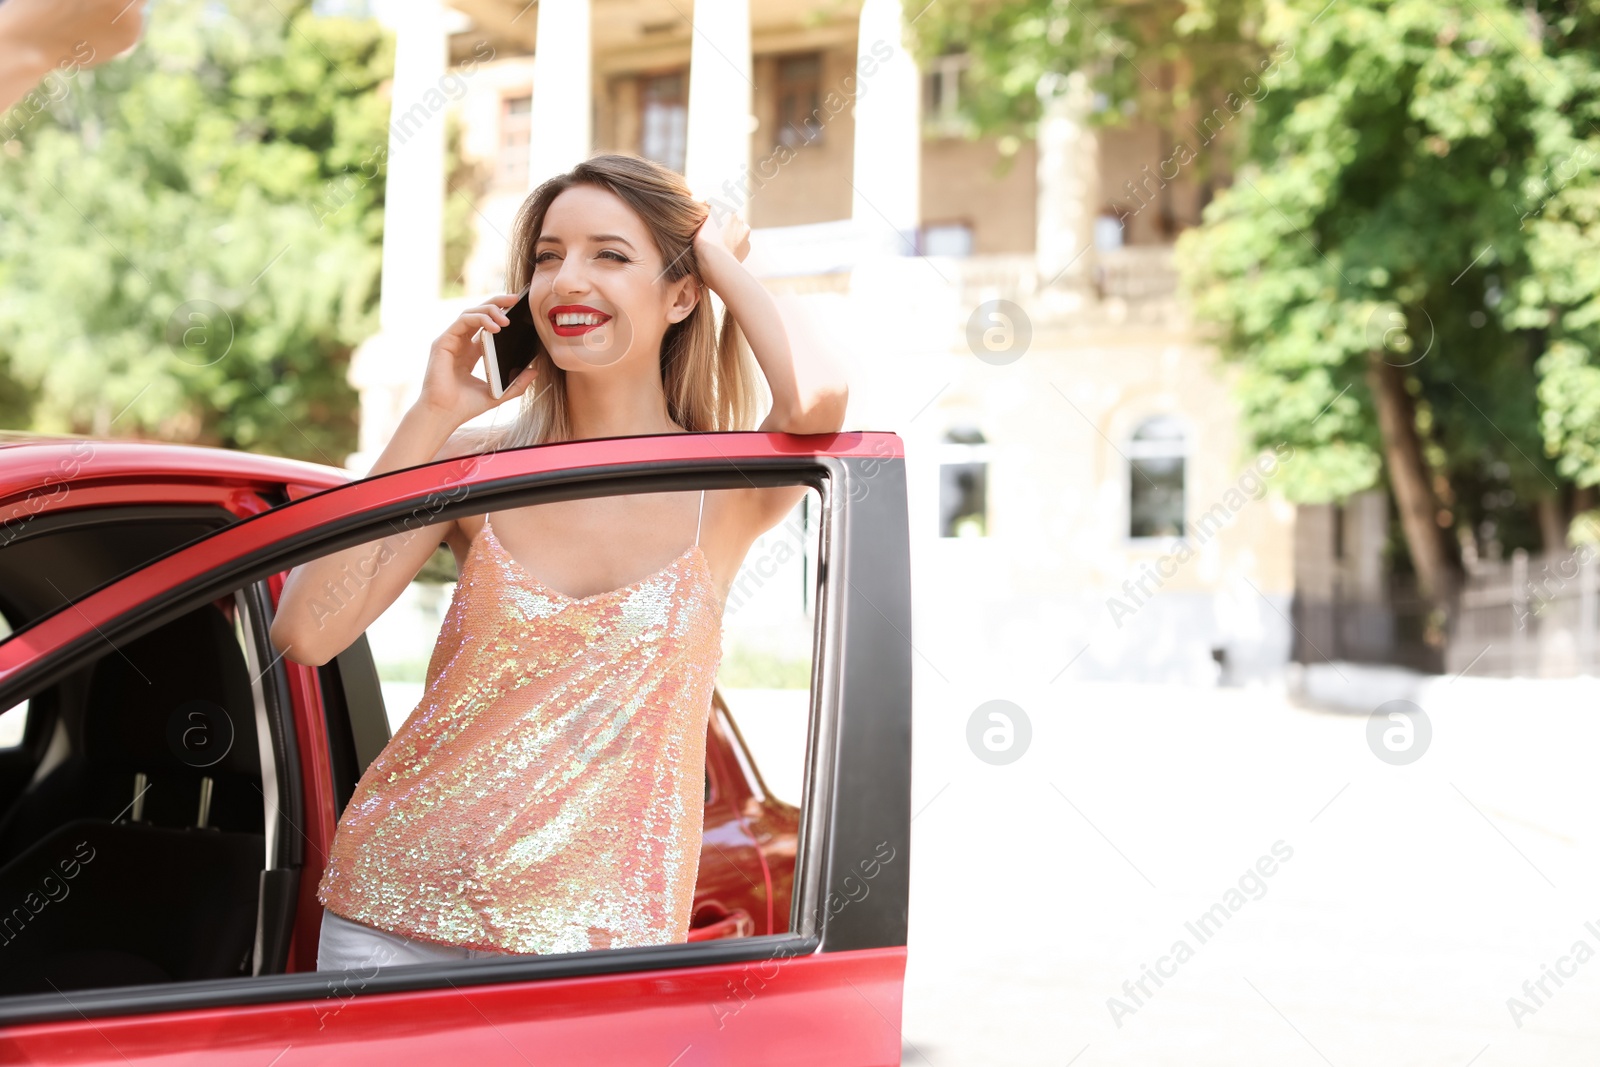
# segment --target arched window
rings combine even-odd
[[[988,446],[983,434],[975,426],[963,425],[951,428],[945,435],[941,446],[940,481],[940,535],[945,536],[987,536],[987,472]]]
[[[1149,418],[1139,424],[1128,443],[1130,496],[1129,533],[1130,538],[1183,537],[1185,530],[1185,486],[1187,437],[1182,423],[1175,417],[1163,415]]]

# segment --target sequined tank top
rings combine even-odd
[[[426,941],[501,952],[545,954],[686,941],[702,843],[705,742],[715,676],[721,659],[722,604],[696,531],[693,544],[665,568],[621,588],[576,599],[552,589],[524,570],[501,546],[486,518],[466,557],[427,670],[423,698],[361,777],[338,825],[316,897],[326,908],[350,920]]]

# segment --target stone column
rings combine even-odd
[[[427,314],[438,308],[442,270],[443,211],[445,187],[445,118],[432,101],[442,97],[441,83],[447,67],[448,39],[444,10],[439,0],[411,0],[387,8],[387,18],[397,37],[385,174],[385,215],[378,333],[363,342],[353,355],[347,378],[360,394],[359,450],[346,459],[347,468],[364,476],[390,438],[401,416],[420,388],[433,318]]]
[[[917,228],[920,221],[920,72],[912,55],[903,46],[903,10],[900,0],[865,0],[860,16],[857,49],[852,221],[865,255],[914,255]]]
[[[749,0],[695,0],[687,115],[685,178],[695,196],[709,200],[718,217],[731,211],[747,221],[749,217],[753,81]]]
[[[1036,257],[1041,287],[1051,284],[1075,289],[1086,282],[1095,263],[1093,245],[1095,220],[1100,208],[1097,140],[1087,123],[1090,95],[1086,77],[1079,71],[1063,79],[1050,74],[1040,80],[1038,91],[1044,111],[1038,126],[1037,164]]]
[[[904,11],[899,0],[865,0],[859,20],[856,61],[852,85],[855,99],[851,231],[853,265],[846,321],[839,326],[839,336],[848,337],[855,358],[874,360],[875,374],[866,376],[890,383],[903,396],[932,395],[939,384],[925,381],[935,365],[926,354],[947,349],[959,314],[959,275],[915,254],[920,217],[921,73],[914,58],[903,44]],[[892,308],[893,315],[877,313]]]
[[[395,8],[397,39],[386,166],[385,219],[380,317],[383,330],[397,325],[409,308],[438,299],[441,279],[445,154],[445,117],[431,112],[426,96],[439,94],[446,67],[448,45],[440,0],[418,0]]]
[[[529,149],[529,190],[551,177],[564,172],[592,155],[591,6],[589,0],[542,0],[538,5],[531,108],[531,131]]]

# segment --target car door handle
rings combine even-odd
[[[728,912],[715,904],[701,910],[713,912],[705,918],[710,921],[702,920],[703,924],[690,929],[688,933],[688,941],[693,942],[732,937],[742,937],[751,936],[754,931],[754,921],[748,912],[741,907]]]

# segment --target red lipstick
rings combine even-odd
[[[611,316],[594,308],[584,305],[558,305],[550,310],[548,317],[554,331],[558,336],[567,337],[578,336],[597,328],[609,320]],[[558,324],[558,317],[570,315],[590,316],[591,321],[564,324]]]

